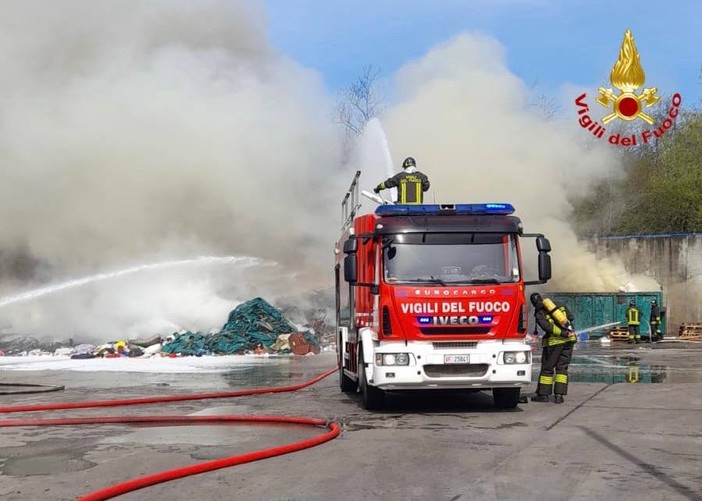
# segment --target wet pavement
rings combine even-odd
[[[336,374],[299,392],[167,404],[1,415],[2,419],[119,415],[300,415],[335,420],[343,426],[340,438],[305,451],[207,473],[150,487],[117,498],[129,500],[249,499],[253,500],[402,499],[442,500],[493,499],[585,500],[596,499],[702,499],[702,344],[664,343],[603,347],[596,343],[579,343],[570,371],[572,384],[564,405],[530,402],[510,411],[496,411],[489,393],[423,392],[392,395],[384,412],[363,411],[359,396],[340,393]],[[150,426],[106,425],[3,428],[0,437],[0,500],[68,500],[138,476],[317,436],[321,431],[299,426],[237,424],[221,426]],[[334,353],[237,366],[226,373],[153,374],[120,372],[28,371],[0,370],[0,383],[64,384],[65,390],[51,393],[0,396],[0,405],[125,398],[220,391],[295,384],[314,377],[335,365]],[[534,378],[538,371],[538,356],[534,364]]]

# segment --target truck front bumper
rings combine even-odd
[[[408,344],[400,343],[384,343],[375,347],[372,368],[372,375],[369,379],[370,384],[384,390],[441,389],[481,389],[519,387],[531,384],[531,348],[524,343],[516,342],[489,341],[474,343],[456,343],[456,347],[444,347],[442,343],[418,342]],[[383,355],[406,352],[409,356],[409,365],[382,365]],[[505,363],[505,353],[523,353],[526,359],[523,363]],[[461,345],[470,346],[461,349]]]

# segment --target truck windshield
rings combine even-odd
[[[479,284],[518,282],[520,276],[516,240],[515,236],[510,234],[480,233],[418,233],[386,236],[383,241],[384,279],[389,283]]]

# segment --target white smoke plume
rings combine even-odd
[[[271,48],[265,36],[265,15],[260,4],[242,0],[109,1],[23,2],[4,2],[0,25],[0,171],[0,258],[24,253],[40,264],[35,272],[37,284],[75,278],[141,263],[203,255],[253,256],[281,264],[272,275],[258,276],[258,284],[275,275],[277,289],[327,283],[338,217],[339,183],[339,135],[328,115],[329,104],[319,76]],[[149,276],[151,281],[105,282],[102,289],[68,292],[27,306],[0,310],[0,323],[30,333],[75,329],[76,334],[95,332],[96,324],[111,324],[111,334],[144,334],[173,312],[169,302],[185,309],[176,316],[181,327],[220,326],[237,300],[249,299],[256,285],[236,296],[215,296],[237,275],[199,270]],[[0,291],[6,294],[30,283],[4,283]],[[120,322],[119,312],[126,308],[128,320]],[[160,294],[167,289],[172,291],[165,300]]]
[[[417,160],[419,169],[429,175],[436,203],[511,202],[524,223],[525,232],[543,232],[552,242],[553,278],[547,289],[572,292],[618,291],[619,286],[626,282],[626,271],[620,262],[599,260],[579,242],[566,219],[572,208],[568,201],[568,194],[588,189],[591,182],[621,167],[611,149],[589,145],[579,127],[573,128],[558,122],[542,120],[529,105],[529,92],[525,84],[509,71],[503,47],[489,36],[463,34],[435,48],[423,58],[405,66],[396,75],[400,104],[390,110],[384,120],[393,157],[397,160],[411,155]],[[535,262],[534,256],[526,252],[531,264]]]
[[[0,326],[27,333],[101,340],[161,333],[180,328],[207,330],[222,326],[230,309],[250,297],[290,297],[310,286],[331,286],[332,244],[338,238],[340,202],[354,169],[341,167],[341,134],[329,117],[329,96],[319,76],[269,46],[261,4],[242,0],[103,1],[27,2],[5,1],[0,23],[0,172],[0,254],[34,269],[34,283],[22,268],[22,283],[0,283],[0,294],[21,293],[23,288],[153,262],[207,255],[254,256],[269,264],[245,269],[214,267],[152,272],[104,282],[0,309]],[[542,231],[552,238],[556,289],[565,290],[616,290],[624,270],[620,264],[598,261],[579,244],[564,219],[570,209],[566,195],[618,166],[613,155],[604,149],[588,148],[560,124],[543,122],[527,107],[527,87],[507,69],[502,47],[491,38],[466,34],[441,45],[397,74],[399,98],[383,118],[394,163],[412,155],[430,177],[437,202],[513,202],[528,231]],[[372,187],[386,177],[386,153],[371,139],[365,145],[384,157],[363,175],[364,187]]]

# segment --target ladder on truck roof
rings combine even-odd
[[[358,181],[361,174],[361,170],[357,170],[349,189],[344,198],[341,205],[341,215],[342,223],[341,232],[345,231],[350,227],[357,212],[361,205],[359,202],[359,188]]]

